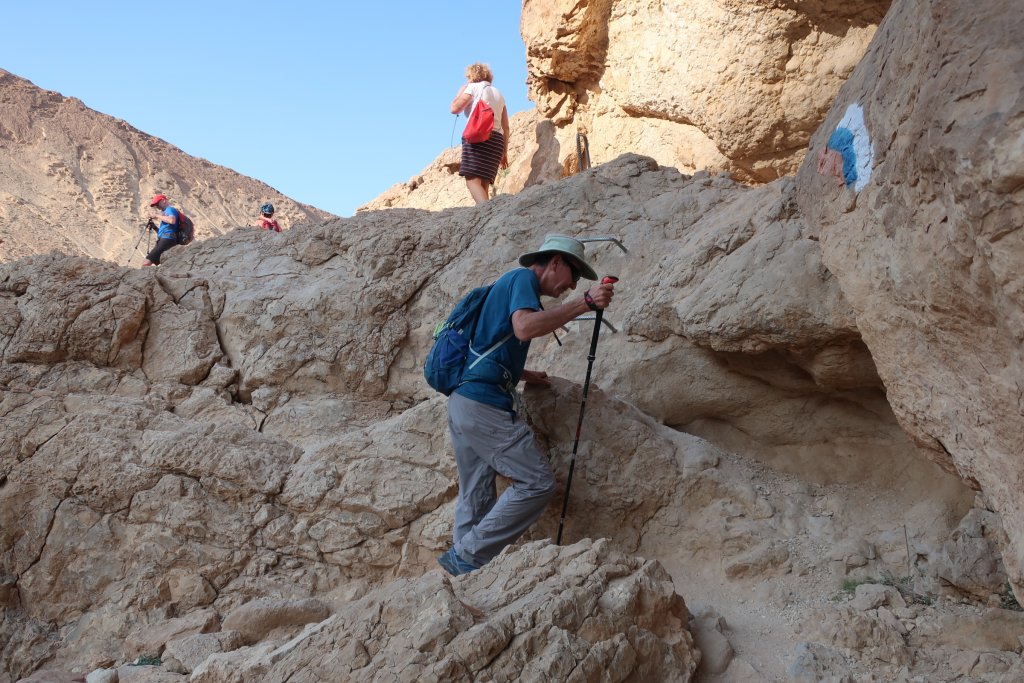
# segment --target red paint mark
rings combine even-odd
[[[817,168],[817,172],[822,175],[835,177],[838,184],[844,185],[843,162],[842,155],[837,151],[824,147],[819,154]]]

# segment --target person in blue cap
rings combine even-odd
[[[268,202],[261,205],[260,210],[259,227],[264,230],[271,230],[279,233],[281,232],[281,228],[276,219],[273,218],[275,212],[274,205]]]

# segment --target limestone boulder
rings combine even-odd
[[[804,642],[797,646],[792,654],[792,661],[788,670],[789,677],[793,681],[803,683],[819,683],[823,682],[834,683],[848,679],[850,668],[844,656],[835,648],[813,643]]]
[[[364,596],[278,649],[250,657],[242,650],[228,658],[211,657],[189,680],[200,683],[259,679],[301,681],[377,679],[385,675],[458,681],[529,678],[590,681],[635,679],[689,681],[701,657],[687,628],[688,614],[683,599],[674,592],[671,578],[657,563],[630,557],[613,550],[610,543],[587,541],[561,547],[545,542],[531,543],[514,552],[506,552],[477,572],[452,580],[439,569]]]
[[[970,595],[977,599],[985,600],[1004,591],[1007,584],[1006,570],[1001,558],[1001,548],[1007,547],[1007,539],[999,521],[999,516],[989,510],[975,508],[963,518],[950,539],[943,544],[942,551],[935,557],[935,570],[938,577],[954,594]]]
[[[109,263],[85,258],[69,258],[49,253],[13,263],[1,286],[7,296],[0,300],[8,333],[0,351],[5,363],[58,363],[77,360],[103,367],[139,370],[149,381],[194,384],[204,379],[223,354],[218,341],[206,284],[192,281],[188,290],[169,291],[155,271],[112,269]]]
[[[86,683],[119,683],[119,678],[116,669],[96,669],[88,674],[86,677]]]
[[[879,584],[862,584],[856,587],[855,594],[849,605],[855,610],[866,611],[884,606],[898,609],[906,607],[906,603],[899,591],[895,587]]]
[[[703,673],[713,675],[723,673],[730,665],[735,654],[734,650],[724,632],[727,628],[725,620],[711,608],[704,608],[694,614],[691,627],[695,642],[701,652],[701,659],[698,670]]]
[[[136,661],[140,658],[160,658],[169,642],[179,641],[186,638],[219,630],[220,624],[217,614],[212,610],[208,609],[193,612],[186,616],[151,624],[139,625],[129,634],[125,642],[124,653],[128,661]]]
[[[216,633],[203,633],[190,635],[167,642],[162,658],[164,663],[170,660],[180,663],[184,673],[189,673],[198,667],[212,655],[217,653],[235,650],[243,644],[242,636],[238,631],[226,630]]]
[[[40,377],[18,364],[7,365],[4,426],[14,457],[3,460],[4,485],[0,487],[0,508],[5,574],[14,577],[16,615],[30,624],[64,623],[69,629],[60,647],[60,658],[104,667],[120,657],[161,656],[166,643],[208,632],[219,622],[247,642],[286,638],[304,623],[326,619],[324,603],[309,598],[335,590],[342,601],[360,596],[359,582],[374,587],[397,575],[417,576],[435,565],[434,558],[450,543],[452,504],[457,481],[444,430],[443,400],[428,401],[366,428],[350,425],[346,433],[322,434],[303,450],[219,412],[210,421],[176,416],[169,410],[188,393],[182,385],[167,402],[148,402],[130,395],[136,376],[67,363]],[[596,401],[594,418],[609,426],[605,449],[573,488],[572,516],[566,538],[606,535],[622,548],[637,548],[644,521],[668,502],[685,474],[714,464],[710,446],[678,435],[618,401]],[[571,446],[566,440],[571,410],[560,408],[578,401],[578,387],[561,381],[551,391],[528,396],[535,414],[558,413],[559,418],[535,423],[564,477]],[[55,641],[32,641],[29,629],[19,625],[11,665],[31,668]],[[210,655],[213,642],[177,644],[172,658],[189,668]],[[531,537],[552,538],[558,523],[553,510],[540,523]],[[615,433],[643,434],[639,444],[613,444]],[[598,516],[578,512],[603,500]],[[64,393],[60,402],[49,395],[58,385]],[[257,599],[272,591],[288,599]]]
[[[914,653],[907,643],[907,628],[884,607],[864,613],[848,607],[840,610],[819,610],[816,621],[805,625],[805,631],[826,647],[858,652],[896,667],[908,665],[911,661]]]
[[[126,665],[116,668],[119,683],[184,683],[188,678],[178,673],[168,671],[159,666],[153,665]]]
[[[470,284],[483,284],[514,263],[520,254],[542,241],[544,233],[558,231],[585,237],[614,236],[628,249],[628,255],[609,242],[591,243],[587,254],[599,272],[621,277],[615,304],[605,317],[619,332],[603,331],[595,382],[609,392],[624,397],[667,424],[824,481],[875,476],[877,464],[901,459],[916,450],[887,408],[880,381],[836,280],[822,263],[817,242],[804,238],[804,224],[795,204],[795,187],[790,181],[751,189],[722,176],[699,174],[691,178],[642,157],[626,156],[551,187],[541,186],[481,207],[479,230],[495,230],[496,239],[469,243],[459,258],[444,265],[426,284],[408,310],[409,340],[398,351],[388,383],[397,396],[424,391],[419,369],[430,329]],[[531,346],[531,365],[582,384],[590,339],[590,323],[572,323],[555,338],[536,339]],[[828,457],[840,451],[850,454],[836,460]]]
[[[286,601],[266,599],[259,599],[240,606],[231,611],[224,620],[224,629],[236,631],[241,642],[247,644],[251,644],[263,639],[269,634],[278,630],[322,621],[330,617],[330,611],[320,600],[310,599],[294,601]]]

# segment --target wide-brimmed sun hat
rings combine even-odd
[[[557,253],[569,258],[583,277],[589,280],[598,280],[597,275],[593,268],[585,261],[584,256],[585,248],[583,243],[569,236],[557,234],[548,234],[538,250],[524,254],[519,259],[519,263],[526,268],[534,264],[540,255]]]
[[[153,196],[150,206],[152,207],[157,205],[161,200],[167,200],[166,196],[162,194],[158,194]]]

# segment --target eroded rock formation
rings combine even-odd
[[[846,85],[811,148],[812,155],[798,176],[798,202],[821,243],[825,264],[838,279],[886,387],[888,399],[904,429],[939,461],[950,462],[963,477],[977,482],[1001,514],[1013,548],[1005,556],[1019,594],[1024,590],[1024,461],[1020,458],[1024,425],[1024,177],[1024,107],[1017,87],[1024,60],[1020,45],[1024,22],[1019,13],[1001,14],[996,7],[979,13],[959,2],[946,1],[929,4],[897,3],[868,54]],[[821,174],[838,145],[856,177]],[[837,139],[844,129],[853,134],[847,146]]]
[[[447,543],[455,479],[444,427],[444,404],[423,385],[419,369],[432,325],[468,285],[491,277],[550,229],[594,225],[587,234],[616,234],[630,250],[628,256],[607,244],[591,244],[593,263],[624,278],[610,319],[621,331],[605,336],[589,409],[586,463],[574,486],[568,538],[607,537],[615,548],[661,559],[679,585],[701,586],[697,600],[712,600],[736,630],[746,619],[713,597],[723,584],[770,583],[775,596],[796,592],[801,576],[835,584],[834,574],[905,566],[905,534],[932,591],[940,590],[938,570],[989,598],[1001,589],[992,578],[950,571],[949,552],[978,545],[949,543],[971,503],[968,490],[927,462],[896,424],[836,282],[821,265],[816,242],[805,237],[789,184],[750,189],[719,176],[688,178],[640,157],[627,157],[564,182],[493,201],[475,210],[370,212],[346,221],[260,237],[227,234],[170,255],[158,269],[130,270],[78,257],[38,256],[3,266],[5,450],[0,503],[8,585],[9,666],[25,672],[47,661],[95,666],[127,659],[131,633],[209,610],[220,620],[248,601],[273,596],[297,600],[316,597],[341,604],[399,576],[419,577]],[[538,339],[533,362],[562,377],[549,392],[526,392],[528,411],[560,474],[566,471],[589,335],[581,322],[561,334],[563,346]],[[889,492],[877,518],[859,521],[850,486]],[[802,478],[775,482],[767,469],[750,471],[726,454],[732,450]],[[551,538],[557,525],[552,509],[529,538]],[[211,652],[237,641],[224,635],[188,645]],[[758,666],[756,653],[740,650],[730,666]],[[818,543],[850,546],[833,557],[812,549]],[[75,635],[57,644],[46,636],[56,625]],[[237,630],[197,624],[191,634]],[[176,627],[165,642],[190,637]]]
[[[796,171],[811,133],[816,129],[838,89],[860,59],[890,0],[861,3],[769,3],[743,0],[611,1],[574,2],[525,0],[520,29],[527,45],[528,85],[541,113],[558,125],[585,129],[591,141],[591,156],[597,164],[628,150],[649,155],[663,164],[688,169],[728,170],[740,178],[765,181]]]
[[[524,0],[520,30],[527,48],[528,90],[537,110],[514,116],[509,170],[500,174],[494,188],[500,193],[515,193],[526,187],[555,180],[580,168],[579,155],[598,165],[627,152],[645,155],[685,173],[726,171],[742,182],[761,183],[794,173],[800,166],[813,132],[819,127],[840,88],[863,55],[891,0],[863,2],[765,2],[758,0]],[[458,148],[446,151],[417,177],[395,186],[360,210],[399,207],[438,209],[472,204],[458,172]]]
[[[482,571],[453,580],[436,570],[414,580],[402,579],[343,607],[334,615],[278,649],[257,655],[241,651],[209,658],[190,679],[202,683],[250,680],[283,681],[378,680],[383,676],[451,681],[536,679],[541,680],[689,680],[700,659],[686,626],[689,616],[668,575],[656,562],[644,562],[612,551],[608,542],[582,542],[563,548],[544,542],[529,544],[520,551],[503,555]]]

